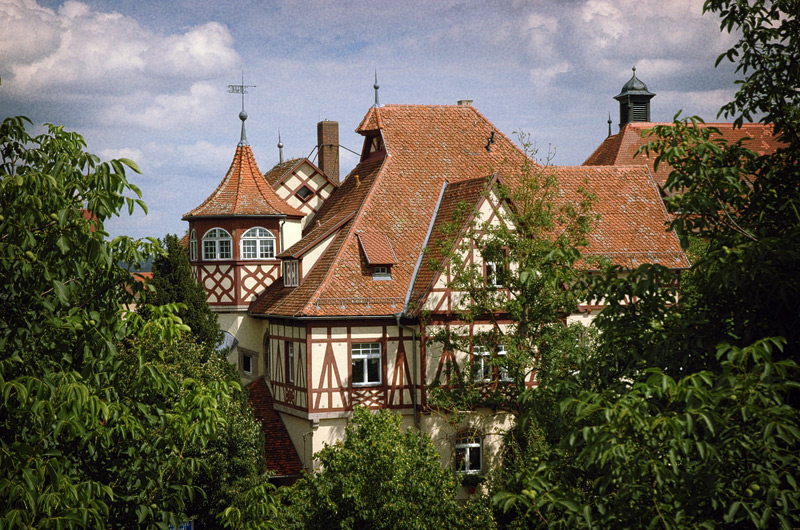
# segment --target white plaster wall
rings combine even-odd
[[[326,238],[310,251],[305,254],[302,259],[302,269],[304,274],[307,275],[314,265],[329,246],[332,241],[338,232],[335,233]]]
[[[302,235],[302,224],[301,220],[288,219],[283,223],[282,232],[282,243],[283,247],[280,251],[286,250],[300,240]]]

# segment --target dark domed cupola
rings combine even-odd
[[[650,122],[650,101],[656,94],[648,91],[645,83],[638,79],[635,73],[637,68],[633,67],[633,74],[630,80],[622,87],[621,92],[613,98],[620,102],[620,120],[619,127],[621,128],[628,123],[635,122]]]

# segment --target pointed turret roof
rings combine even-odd
[[[225,177],[211,195],[200,205],[183,216],[184,221],[199,217],[227,217],[242,216],[249,217],[304,216],[304,214],[284,202],[275,192],[259,170],[250,146],[240,142],[236,150],[232,163]]]

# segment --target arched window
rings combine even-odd
[[[245,232],[242,236],[241,241],[241,259],[275,259],[275,237],[271,232],[261,227],[254,227]]]
[[[198,255],[197,240],[196,231],[192,228],[190,235],[190,245],[189,243],[190,251],[190,257],[191,261],[196,261]]]
[[[214,228],[206,232],[203,238],[203,260],[223,260],[232,258],[231,250],[232,248],[232,242],[231,235],[223,229],[219,228]]]

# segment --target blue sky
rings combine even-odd
[[[278,161],[277,140],[280,129],[286,157],[308,156],[316,142],[316,123],[324,118],[340,122],[340,143],[359,152],[362,138],[353,131],[374,100],[373,77],[377,68],[381,104],[455,104],[458,99],[473,99],[475,107],[509,137],[517,130],[530,134],[542,152],[554,145],[556,165],[579,165],[606,136],[609,111],[617,131],[618,105],[613,99],[636,66],[638,75],[657,96],[652,101],[652,120],[668,122],[677,111],[715,121],[718,108],[734,94],[733,68],[726,64],[714,69],[715,58],[732,44],[734,37],[720,32],[716,16],[702,14],[702,0],[442,1],[332,1],[276,2],[267,0],[169,1],[120,0],[114,1],[0,0],[0,118],[24,113],[36,123],[57,123],[84,134],[90,150],[105,159],[127,156],[137,162],[144,173],[130,178],[141,188],[151,213],[115,219],[107,226],[112,235],[155,236],[186,231],[180,216],[200,203],[214,189],[227,170],[239,138],[241,99],[226,92],[229,84],[257,85],[246,97],[247,135],[262,172]],[[356,164],[356,156],[341,150],[342,175]]]

